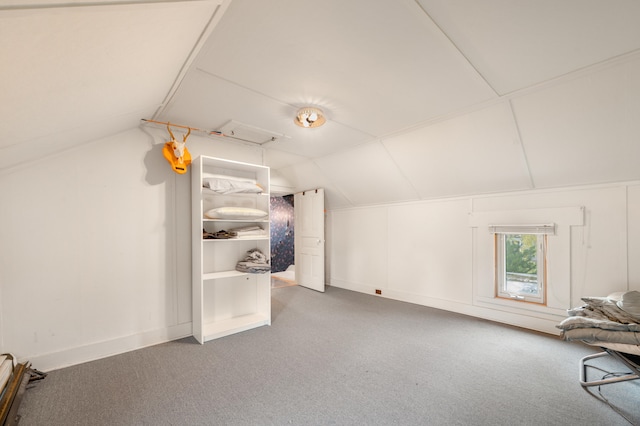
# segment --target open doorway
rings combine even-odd
[[[294,224],[295,220],[294,207],[294,194],[281,196],[272,196],[270,201],[271,235],[271,284],[272,288],[284,287],[293,285],[297,285],[295,274],[295,243]]]
[[[324,230],[325,226],[324,193],[322,187],[281,197],[271,197],[271,246],[272,286],[298,285],[321,292],[325,292],[324,272],[325,258],[325,239]],[[296,229],[294,233],[294,221]]]

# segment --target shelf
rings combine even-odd
[[[271,325],[270,273],[256,274],[238,271],[233,268],[243,257],[246,250],[255,247],[267,253],[269,249],[270,234],[270,221],[268,213],[260,217],[235,216],[228,218],[207,218],[204,213],[214,208],[230,207],[247,208],[269,212],[270,204],[270,195],[268,191],[270,180],[270,167],[205,156],[199,156],[191,162],[192,272],[192,313],[193,335],[200,343],[265,325]],[[202,186],[203,178],[215,175],[223,175],[232,178],[243,178],[255,180],[266,191],[261,193],[237,193],[221,194]],[[227,239],[203,238],[203,231],[212,233],[254,225],[263,229],[264,233],[256,235],[247,235],[240,232],[240,236]]]
[[[248,273],[238,271],[234,270],[231,270],[227,271],[223,271],[208,273],[203,273],[202,275],[202,279],[205,280],[209,280],[225,278],[236,277],[248,275]]]
[[[217,239],[202,239],[203,242],[220,242],[241,241],[252,241],[269,240],[269,236],[260,236],[258,237],[241,237],[229,238],[223,239],[225,238]]]
[[[229,222],[250,223],[268,223],[271,221],[268,219],[218,219],[206,218],[206,217],[201,220],[204,222]]]
[[[203,196],[224,196],[245,197],[266,196],[270,196],[270,194],[265,192],[259,193],[227,193],[225,194],[216,192],[206,187],[202,187],[202,192]]]
[[[206,341],[229,335],[264,325],[270,325],[271,322],[270,317],[257,313],[255,314],[245,315],[226,320],[212,322],[203,324],[202,335],[203,333],[203,340]]]

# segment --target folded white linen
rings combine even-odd
[[[247,226],[245,227],[233,228],[229,231],[235,232],[239,238],[251,236],[263,236],[267,235],[266,230],[258,226]]]
[[[203,186],[217,193],[222,194],[245,193],[263,193],[263,188],[255,182],[236,180],[224,178],[203,178]]]
[[[252,208],[236,207],[229,206],[227,207],[220,207],[206,211],[204,215],[208,218],[213,219],[260,219],[268,216],[268,212]]]

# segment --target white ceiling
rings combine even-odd
[[[298,190],[325,186],[330,207],[338,207],[549,187],[639,179],[640,127],[640,2],[633,0],[329,0],[242,0],[118,1],[0,0],[0,54],[4,61],[0,73],[0,169],[140,125],[140,118],[147,117],[217,131],[231,120],[284,136],[264,144],[266,164]],[[328,117],[328,123],[318,129],[303,129],[292,124],[296,109],[309,105],[321,107]]]

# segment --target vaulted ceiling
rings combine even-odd
[[[0,94],[0,169],[141,125],[140,118],[151,118],[237,135],[252,131],[274,137],[263,144],[266,163],[297,190],[326,187],[330,206],[337,207],[640,179],[640,119],[640,3],[635,0],[361,0],[249,0],[115,1],[0,0]],[[292,123],[297,108],[310,105],[323,109],[329,121],[322,127],[304,130]]]

